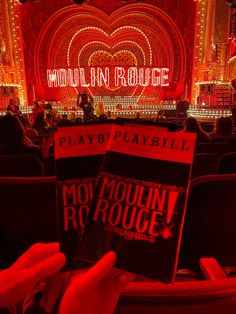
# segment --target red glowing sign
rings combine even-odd
[[[103,86],[113,88],[123,87],[128,86],[135,87],[139,86],[143,87],[152,86],[168,86],[169,84],[168,76],[169,72],[169,68],[147,67],[148,68],[140,67],[131,67],[127,68],[121,67],[80,67],[76,68],[63,68],[47,70],[47,77],[48,87],[99,87]]]

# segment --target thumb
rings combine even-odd
[[[110,272],[116,261],[116,256],[115,252],[111,251],[110,251],[101,258],[86,274],[86,276],[87,280],[91,280],[94,282],[98,282],[102,279]]]

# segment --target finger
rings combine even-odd
[[[107,253],[91,268],[90,268],[87,274],[87,276],[92,278],[96,281],[99,281],[108,275],[110,275],[111,271],[113,271],[113,267],[116,261],[116,256],[115,252],[111,251]]]
[[[38,243],[33,245],[13,264],[12,268],[22,269],[26,269],[33,266],[41,261],[50,257],[58,253],[59,253],[59,244],[57,243]]]
[[[28,294],[25,299],[24,302],[28,302],[26,301],[30,299],[34,299],[34,298],[38,293],[43,292],[46,288],[46,283],[44,282],[42,282],[40,283],[33,288]]]
[[[60,253],[57,254],[48,258],[31,268],[27,270],[25,270],[25,275],[27,279],[33,283],[36,283],[58,272],[64,265],[66,260],[64,254]]]
[[[22,309],[25,314],[29,309],[29,312],[32,307],[33,307],[34,303],[33,299],[29,300],[22,305]]]
[[[47,283],[43,282],[41,283],[35,287],[33,289],[25,298],[23,302],[23,303],[22,307],[23,305],[24,312],[25,314],[26,309],[27,309],[33,305],[35,296],[39,293],[43,291],[45,289],[46,285],[46,284]]]
[[[91,280],[96,283],[97,282],[98,282],[108,274],[111,270],[116,261],[116,254],[112,251],[110,251],[101,258],[86,274],[86,276],[87,280]]]

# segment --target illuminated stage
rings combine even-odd
[[[202,121],[213,121],[218,118],[221,117],[231,116],[232,114],[230,109],[198,109],[196,105],[195,106],[191,106],[191,107],[188,111],[188,116],[195,117],[197,120]]]
[[[81,111],[75,111],[78,91],[84,91],[95,98],[95,103],[102,103],[107,111],[111,111],[116,115],[134,116],[138,111],[144,116],[155,116],[160,109],[173,110],[177,101],[184,97],[190,105],[189,114],[199,118],[210,119],[222,115],[229,115],[229,105],[236,105],[235,89],[229,83],[236,79],[236,32],[234,25],[235,9],[231,9],[224,0],[215,5],[209,0],[190,0],[168,1],[144,0],[146,2],[106,0],[92,0],[82,5],[73,4],[71,0],[31,1],[21,4],[14,0],[0,0],[1,25],[1,69],[0,73],[2,97],[0,101],[1,110],[5,110],[9,100],[13,98],[22,106],[32,105],[34,100],[61,103],[59,110],[72,111],[79,115]],[[113,82],[108,83],[104,73],[93,81],[76,83],[76,77],[70,74],[80,67],[93,69],[106,68],[141,69],[167,69],[160,75],[160,82],[147,84],[141,71],[137,77],[134,75],[119,83]],[[210,109],[196,109],[191,104],[198,104],[199,108],[199,102],[208,102]],[[225,88],[223,97],[220,89],[224,84]],[[62,71],[67,71],[65,77]],[[166,76],[162,84],[161,79]]]
[[[165,114],[167,119],[177,120],[176,113],[176,105],[149,105],[143,106],[137,105],[133,105],[132,108],[127,104],[118,109],[116,105],[113,105],[109,103],[108,105],[104,105],[105,109],[105,113],[109,111],[112,118],[121,117],[136,118],[138,113],[140,118],[145,119],[154,119],[157,117],[158,111],[163,110]],[[197,105],[192,105],[188,111],[187,116],[195,117],[199,121],[205,121],[213,122],[217,118],[224,116],[231,116],[231,110],[227,109],[222,110],[206,109],[197,109]],[[53,104],[53,109],[57,111],[58,115],[67,114],[68,118],[72,118],[83,117],[83,110],[79,109],[74,106],[62,106],[59,104]],[[24,114],[32,114],[32,106],[20,106],[20,111]],[[6,114],[5,110],[0,112],[0,116]]]
[[[157,6],[141,3],[122,5],[109,1],[113,7],[107,7],[107,11],[112,9],[112,12],[101,11],[98,7],[85,5],[81,6],[75,5],[70,5],[56,11],[48,20],[37,27],[38,34],[36,44],[26,36],[28,51],[26,58],[28,65],[26,72],[27,82],[35,82],[28,86],[28,98],[32,101],[34,97],[38,100],[49,99],[59,101],[65,106],[70,106],[76,103],[77,93],[82,90],[94,97],[108,96],[112,99],[126,97],[135,99],[129,102],[131,106],[135,104],[143,105],[142,101],[144,97],[155,98],[155,103],[159,104],[163,99],[179,99],[185,93],[190,98],[190,90],[186,91],[186,82],[191,80],[191,63],[186,57],[193,55],[193,36],[194,20],[191,21],[192,29],[187,25],[182,25],[184,33],[180,31],[178,24],[174,20],[179,12],[174,4],[169,4],[169,9],[174,8],[173,14],[169,14]],[[78,87],[74,81],[66,85],[63,74],[70,69],[82,68],[105,68],[109,69],[113,67],[132,68],[149,68],[168,69],[168,82],[154,86],[147,84],[143,86],[127,82],[119,85],[112,84],[108,85],[104,84],[93,86],[91,82]],[[27,18],[29,13],[22,5],[23,15]],[[185,46],[186,39],[191,45]],[[195,13],[192,8],[191,14]],[[34,52],[32,57],[30,51]],[[59,70],[61,74],[57,76]]]

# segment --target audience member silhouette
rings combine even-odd
[[[62,114],[62,118],[57,122],[57,126],[59,126],[59,127],[72,125],[72,124],[71,120],[68,119],[68,115],[66,114]]]
[[[45,119],[44,114],[44,113],[45,112],[41,111],[39,112],[38,112],[36,116],[33,124],[32,127],[38,131],[46,129],[48,129],[49,126]]]
[[[197,135],[196,143],[205,143],[210,141],[209,137],[207,132],[204,131],[199,123],[196,118],[192,117],[189,117],[184,120],[184,126],[183,131],[185,132],[196,133]]]
[[[31,154],[39,158],[39,159],[43,159],[42,153],[39,147],[34,145],[30,139],[26,136],[24,127],[20,121],[16,116],[8,115],[0,117],[0,154],[8,155],[17,154]]]
[[[234,137],[233,130],[233,120],[230,118],[232,117],[221,117],[215,120],[215,124],[214,131],[210,133],[209,134],[210,139],[212,140],[216,138],[219,139],[219,138],[223,140],[225,138]]]
[[[55,128],[57,125],[56,124],[52,113],[46,113],[46,116],[45,121],[47,124],[49,128]]]
[[[30,127],[29,119],[25,116],[23,115],[21,115],[18,117],[24,127],[25,133],[26,136],[29,137],[29,138],[38,136],[38,132],[33,128]]]

